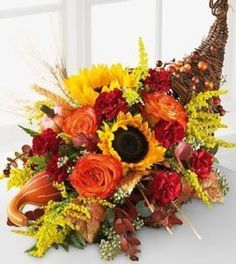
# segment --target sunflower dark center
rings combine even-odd
[[[122,161],[129,163],[136,163],[142,160],[146,155],[148,151],[148,143],[145,137],[137,128],[130,126],[129,125],[127,130],[122,129],[124,128],[119,128],[114,134],[115,137],[112,143],[112,145],[115,150],[119,155],[120,156]]]

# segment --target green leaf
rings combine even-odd
[[[86,246],[86,243],[83,237],[77,232],[74,232],[70,233],[70,234],[68,238],[68,243],[73,246],[77,248],[82,249]]]
[[[42,105],[40,109],[42,112],[46,114],[49,118],[53,118],[55,115],[55,111],[51,108],[46,105]]]
[[[47,157],[45,156],[31,156],[33,157],[29,157],[29,159],[32,163],[36,165],[36,169],[37,171],[41,171],[45,169],[47,165]]]
[[[112,225],[114,221],[115,217],[115,216],[114,212],[112,208],[107,208],[106,211],[106,219],[108,222],[108,223]]]
[[[37,248],[35,244],[34,246],[33,246],[30,248],[26,250],[25,249],[25,253],[30,253],[32,251],[37,250]]]
[[[54,244],[53,242],[52,247],[54,247],[57,251],[59,247],[59,245],[55,243]]]
[[[62,243],[61,245],[66,252],[70,251],[69,250],[69,246],[68,243]]]
[[[36,131],[32,130],[28,128],[22,127],[24,126],[19,125],[20,128],[32,137],[39,135],[40,134]]]
[[[150,209],[145,205],[145,201],[143,201],[145,200],[141,201],[136,204],[136,208],[138,212],[139,216],[144,217],[148,217],[152,215],[152,213]]]

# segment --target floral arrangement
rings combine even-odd
[[[173,87],[173,77],[179,77],[182,73],[190,74],[194,66],[202,76],[208,67],[208,61],[202,61],[196,50],[191,56],[191,60],[173,61],[164,64],[159,60],[154,68],[149,68],[147,54],[141,38],[139,44],[139,62],[136,68],[126,68],[119,64],[110,66],[100,65],[80,70],[76,75],[68,76],[62,64],[51,70],[63,95],[57,95],[49,90],[35,85],[34,90],[47,98],[38,102],[29,110],[31,114],[31,123],[38,124],[36,129],[20,127],[32,137],[32,145],[23,145],[21,151],[17,152],[13,158],[8,158],[8,163],[2,175],[7,179],[8,190],[15,186],[21,190],[10,202],[8,208],[8,224],[26,228],[16,229],[16,233],[35,238],[35,245],[27,251],[31,256],[42,257],[48,249],[62,247],[67,251],[70,245],[80,249],[91,243],[98,243],[103,260],[111,260],[122,251],[134,261],[138,259],[140,241],[135,237],[135,233],[144,226],[149,226],[154,228],[163,227],[172,235],[174,226],[186,222],[199,239],[200,235],[182,211],[181,206],[194,198],[201,200],[209,208],[214,203],[221,203],[229,188],[226,178],[219,171],[215,155],[219,147],[235,147],[235,145],[216,138],[214,134],[217,129],[225,127],[220,118],[226,113],[221,104],[220,95],[225,94],[226,90],[215,90],[213,82],[208,80],[200,92],[194,89],[199,82],[198,76],[194,76],[190,100],[186,103],[181,102]],[[34,210],[23,210],[26,204],[33,204],[37,206]]]

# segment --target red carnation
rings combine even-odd
[[[47,151],[51,152],[53,154],[57,153],[59,148],[60,144],[63,142],[61,138],[57,137],[57,133],[55,133],[52,129],[48,129],[43,132],[42,136],[47,142]]]
[[[177,199],[180,194],[182,188],[180,175],[174,171],[172,172],[161,171],[157,171],[153,173],[155,174],[154,175],[151,188],[152,188],[152,193],[153,197],[159,204],[164,206],[168,204],[170,202],[176,199]]]
[[[202,149],[200,149],[194,152],[193,152],[190,158],[190,164],[193,171],[197,173],[200,179],[206,179],[210,173],[212,169],[213,162],[213,158],[211,154],[210,154],[206,151]]]
[[[161,91],[165,92],[169,90],[171,86],[171,82],[169,74],[165,69],[149,69],[149,73],[148,77],[144,80],[144,83],[145,85],[150,87],[152,91]]]
[[[115,91],[101,93],[96,100],[94,107],[97,116],[100,121],[103,119],[106,120],[110,121],[111,120],[121,111],[125,113],[127,113],[128,109],[128,105],[126,101],[123,97],[123,94],[121,90],[117,89],[113,90]]]
[[[33,138],[33,144],[32,148],[33,154],[38,155],[44,155],[46,153],[47,147],[47,141],[40,135],[38,135]]]
[[[182,141],[185,135],[184,127],[178,122],[177,121],[173,121],[167,122],[169,121],[160,120],[156,125],[154,129],[155,131],[155,138],[166,148],[170,148],[176,143],[178,143]]]
[[[49,152],[53,154],[57,153],[60,145],[63,141],[59,138],[58,138],[56,133],[51,129],[47,129],[40,135],[35,136],[33,139],[33,148],[32,146],[33,154],[36,155],[43,155],[47,153],[45,152]]]
[[[53,181],[59,182],[59,183],[66,180],[68,177],[67,168],[67,164],[59,165],[59,160],[60,156],[57,154],[50,159],[48,165],[46,169],[46,171]]]

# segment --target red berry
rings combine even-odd
[[[221,109],[220,112],[220,116],[225,116],[226,112],[224,109]]]
[[[162,64],[163,64],[161,60],[158,60],[156,64],[156,68],[157,66],[158,68],[162,66]]]
[[[173,66],[169,66],[166,70],[167,72],[171,74],[175,72],[175,68]]]
[[[213,99],[213,103],[216,105],[220,105],[221,101],[222,100],[218,97],[214,97]]]

